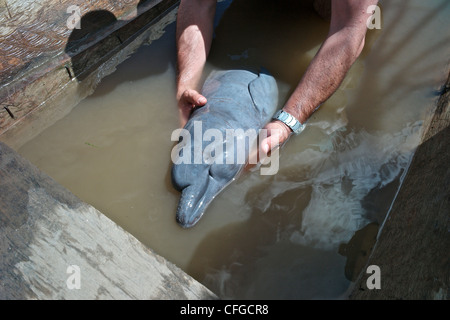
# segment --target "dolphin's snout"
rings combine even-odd
[[[177,210],[176,217],[177,223],[184,228],[189,228],[194,226],[201,218],[209,205],[212,201],[220,192],[223,188],[224,184],[216,180],[211,176],[209,174],[207,180],[196,181],[200,183],[190,185],[183,189],[181,193],[181,196]]]
[[[190,222],[186,220],[186,216],[182,214],[177,214],[176,216],[176,220],[179,225],[184,228],[189,228],[193,226],[194,226],[195,222]]]
[[[199,184],[190,185],[184,188],[181,192],[181,196],[177,210],[176,215],[176,220],[179,225],[184,228],[188,228],[192,227],[199,221],[203,214],[206,208],[203,201],[204,196],[204,192],[206,188],[206,183],[197,183]]]

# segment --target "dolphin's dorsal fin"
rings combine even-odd
[[[278,103],[278,89],[276,81],[269,73],[266,69],[261,68],[259,76],[249,83],[248,89],[253,102],[255,106],[261,113],[263,119],[265,119],[272,116],[276,110]]]

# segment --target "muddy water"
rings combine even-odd
[[[450,3],[446,1],[397,0],[381,2],[382,29],[369,31],[366,49],[351,70],[338,92],[314,114],[302,135],[292,138],[282,150],[278,175],[262,176],[255,172],[243,176],[229,187],[214,201],[201,221],[193,229],[183,230],[175,223],[175,212],[179,196],[170,185],[170,152],[174,144],[169,137],[178,124],[175,98],[175,24],[170,22],[161,38],[142,48],[121,65],[115,73],[105,78],[93,95],[78,105],[70,114],[21,148],[19,152],[83,200],[93,205],[155,251],[176,264],[224,298],[260,299],[336,299],[344,297],[390,207],[418,142],[427,106],[432,104],[445,77],[449,51],[449,23]],[[326,34],[328,25],[309,8],[294,1],[235,0],[219,2],[214,42],[205,74],[214,69],[266,67],[278,80],[281,102],[286,101]]]

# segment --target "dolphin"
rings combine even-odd
[[[244,167],[250,151],[255,145],[257,137],[251,135],[252,131],[257,134],[271,119],[278,107],[278,87],[275,79],[265,70],[256,73],[248,70],[228,70],[224,71],[213,71],[206,80],[202,89],[202,93],[207,99],[206,105],[195,109],[183,129],[178,139],[179,143],[172,151],[180,158],[173,164],[171,173],[172,184],[181,194],[176,214],[177,223],[184,228],[190,228],[198,222],[213,199],[236,178]],[[182,157],[187,161],[179,161]]]

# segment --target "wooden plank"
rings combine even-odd
[[[174,265],[145,247],[136,239],[94,208],[82,202],[72,194],[5,145],[0,142],[0,299],[217,299],[214,294]]]
[[[129,47],[136,48],[136,39],[177,4],[179,0],[129,0],[115,1],[103,0],[99,1],[63,0],[56,2],[48,0],[32,1],[26,7],[21,0],[0,0],[0,137],[10,145],[9,141],[16,132],[9,133],[7,137],[1,137],[10,129],[19,131],[24,127],[33,125],[24,118],[33,118],[32,113],[47,107],[47,102],[70,86],[79,85],[83,86],[78,101],[91,92],[96,85],[107,72],[98,72],[97,68]],[[66,11],[71,6],[79,6],[81,15],[80,28],[69,29],[67,23],[71,14]],[[61,109],[69,109],[74,106],[60,104]],[[117,59],[116,64],[110,63],[110,69],[123,60]],[[88,79],[93,72],[97,72],[97,76]],[[80,83],[87,79],[87,84]],[[25,135],[24,140],[31,138]]]
[[[421,143],[416,151],[405,179],[381,231],[374,249],[369,259],[366,267],[370,265],[377,265],[380,269],[380,277],[381,289],[368,289],[367,280],[372,274],[367,274],[364,268],[350,295],[350,299],[449,299],[450,262],[449,258],[450,246],[450,221],[450,112],[449,107],[450,91],[450,76],[443,88],[439,101],[424,125],[425,130]]]
[[[157,0],[140,1],[136,0],[110,1],[106,0],[87,1],[79,0],[66,0],[56,1],[46,0],[32,1],[10,0],[0,0],[0,70],[2,70],[0,80],[0,88],[9,81],[37,68],[41,65],[49,62],[49,60],[64,53],[74,32],[83,35],[83,45],[96,42],[96,38],[101,37],[118,29],[138,16],[137,8],[148,8],[156,6],[165,1]],[[80,29],[75,28],[72,18],[79,14],[85,21],[85,25],[80,24]],[[84,18],[89,15],[97,17],[95,21]],[[70,7],[77,7],[80,11],[71,11]],[[108,33],[103,31],[108,28]]]

